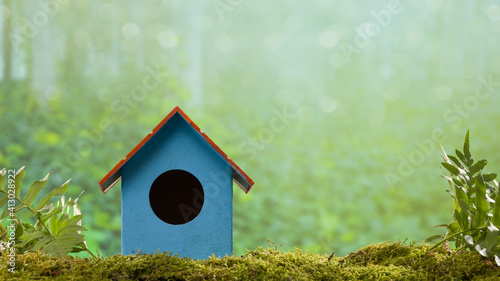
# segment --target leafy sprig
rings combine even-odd
[[[487,160],[482,160],[475,162],[470,151],[469,131],[467,131],[463,147],[463,151],[455,150],[456,157],[452,155],[448,155],[444,149],[442,155],[444,162],[440,163],[451,174],[441,176],[448,181],[450,188],[447,192],[451,195],[453,202],[451,223],[437,226],[439,227],[445,227],[447,232],[440,242],[435,245],[432,249],[442,244],[447,241],[455,242],[456,248],[471,249],[475,249],[482,255],[486,257],[494,256],[496,262],[500,267],[500,247],[499,243],[500,215],[500,202],[497,203],[497,198],[499,185],[496,180],[497,174],[493,173],[484,174],[482,171],[487,164]],[[441,236],[437,235],[428,238],[426,241],[431,241]]]
[[[4,187],[5,177],[7,172],[5,168],[0,171],[0,208],[7,204],[5,209],[0,216],[0,223],[7,217],[16,222],[15,235],[15,247],[21,252],[32,250],[40,250],[58,256],[66,256],[70,253],[77,253],[83,251],[87,251],[90,255],[95,256],[86,246],[84,235],[80,233],[87,230],[81,226],[81,221],[83,217],[77,205],[78,198],[74,199],[65,200],[64,195],[56,204],[49,202],[54,198],[65,194],[70,180],[55,188],[51,192],[45,196],[36,205],[34,202],[41,190],[45,187],[51,173],[49,173],[42,179],[34,182],[29,188],[25,197],[21,198],[20,194],[21,186],[21,182],[25,173],[23,166],[16,173],[14,179],[9,178],[8,183],[15,186],[15,195],[13,199],[9,199],[9,192]],[[23,224],[17,213],[22,210],[28,210],[36,220],[35,226],[25,222]],[[8,236],[6,231],[2,228],[2,240],[8,243]],[[14,200],[18,202],[15,207],[8,203],[9,200]]]

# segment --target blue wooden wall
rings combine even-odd
[[[217,256],[231,255],[232,249],[232,182],[231,167],[203,138],[200,134],[189,125],[180,114],[176,113],[123,167],[122,176],[122,254],[128,254],[137,253],[138,249],[144,253],[152,253],[168,251],[172,251],[180,256],[202,259],[209,257],[213,253]],[[152,210],[149,203],[149,191],[153,182],[161,173],[172,169],[179,169],[187,171],[196,176],[203,186],[205,198],[203,207],[200,213],[194,220],[182,225],[172,225],[164,222],[157,217]]]

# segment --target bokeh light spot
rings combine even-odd
[[[114,6],[110,4],[104,4],[100,7],[99,12],[99,14],[101,18],[108,20],[110,20],[114,18],[116,14],[116,10]]]
[[[159,33],[157,37],[158,41],[162,47],[171,48],[176,46],[178,42],[178,38],[177,34],[171,31],[164,31],[160,33]]]
[[[265,51],[269,54],[273,53],[279,49],[283,43],[283,42],[282,38],[280,34],[270,34],[264,39],[262,44]]]
[[[500,19],[500,6],[496,5],[492,5],[487,9],[487,13],[488,17],[491,21],[499,21]]]
[[[337,104],[336,100],[330,97],[321,97],[319,101],[321,110],[326,113],[330,113],[336,110],[337,106]]]
[[[139,29],[137,25],[133,23],[127,23],[123,25],[121,29],[123,36],[124,36],[129,39],[134,38],[139,34]]]
[[[297,31],[301,29],[303,25],[303,21],[300,17],[294,16],[290,16],[285,19],[285,27],[286,27],[288,31]]]
[[[412,48],[418,48],[423,44],[424,40],[424,35],[421,31],[417,30],[412,30],[414,31],[411,31],[407,34],[405,43],[407,47]]]
[[[77,30],[73,35],[73,40],[76,46],[78,47],[85,48],[89,46],[91,40],[89,35],[86,31],[82,30]]]
[[[337,45],[339,41],[339,37],[338,36],[334,31],[328,30],[326,31],[325,31],[319,36],[318,41],[321,46],[325,48],[331,48]]]
[[[452,96],[452,90],[446,85],[441,85],[436,88],[435,93],[436,97],[440,100],[443,101],[449,100]]]
[[[11,13],[9,8],[3,5],[0,5],[0,21],[6,21],[10,15],[10,13]]]
[[[233,50],[234,46],[234,43],[232,39],[226,33],[222,32],[218,32],[215,36],[214,39],[214,43],[217,48],[220,51],[224,53],[229,53]]]

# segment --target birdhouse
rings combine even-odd
[[[179,107],[175,107],[162,121],[99,182],[101,189],[105,193],[121,179],[122,190],[121,207],[122,222],[121,239],[122,254],[143,253],[152,253],[170,251],[186,257],[204,259],[214,254],[218,256],[230,255],[232,251],[233,190],[232,185],[233,180],[247,194],[253,184],[253,180],[230,159]]]

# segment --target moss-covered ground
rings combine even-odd
[[[334,257],[334,255],[308,253],[300,250],[281,252],[275,247],[268,249],[259,248],[241,257],[228,256],[220,258],[211,258],[204,260],[196,260],[181,258],[165,253],[160,254],[117,255],[104,258],[56,258],[39,252],[16,255],[15,273],[7,272],[8,260],[5,254],[0,257],[1,264],[0,280],[500,280],[500,270],[491,259],[484,258],[476,252],[456,251],[444,247],[429,251],[431,245],[421,244],[407,245],[401,242],[370,245],[344,257]]]

